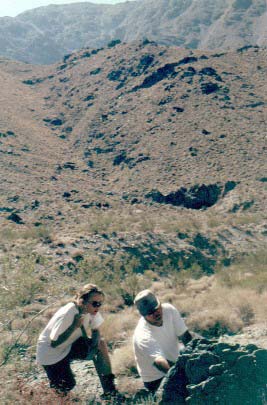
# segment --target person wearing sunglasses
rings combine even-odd
[[[37,347],[37,362],[42,365],[46,373],[50,383],[50,387],[55,389],[59,393],[67,394],[76,384],[74,376],[70,366],[71,360],[82,359],[93,360],[98,375],[103,389],[103,396],[108,397],[118,395],[115,385],[107,345],[100,335],[99,328],[103,321],[103,318],[99,311],[104,301],[104,293],[100,288],[93,284],[87,284],[76,293],[74,300],[60,308],[54,315],[41,333],[38,340]]]
[[[193,338],[179,312],[174,306],[168,303],[161,304],[157,297],[149,290],[143,290],[137,294],[134,301],[141,316],[135,329],[133,337],[133,345],[137,369],[144,383],[145,391],[142,391],[142,395],[155,394],[167,372],[176,361],[181,348],[179,342],[180,340],[185,345]]]

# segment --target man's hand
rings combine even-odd
[[[82,326],[83,322],[83,315],[81,314],[76,314],[74,317],[72,324],[70,325],[68,329],[63,332],[58,338],[57,340],[51,340],[51,347],[55,348],[67,340],[76,329]]]
[[[170,365],[167,359],[166,359],[162,356],[158,356],[154,361],[153,365],[159,370],[165,373],[167,373],[170,368]]]
[[[179,338],[182,342],[184,345],[185,347],[193,338],[193,337],[189,331],[188,330],[181,336],[179,336]]]

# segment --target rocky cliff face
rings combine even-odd
[[[0,18],[0,54],[9,58],[37,64],[48,64],[59,60],[65,54],[84,47],[98,47],[107,45],[112,39],[119,39],[127,42],[146,37],[161,44],[173,45],[195,49],[229,49],[241,47],[245,45],[254,45],[265,46],[267,42],[267,23],[266,2],[262,0],[144,0],[128,2],[114,5],[98,5],[90,3],[84,3],[64,5],[52,5],[25,12],[14,18],[8,17]]]

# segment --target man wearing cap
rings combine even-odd
[[[142,290],[135,298],[135,303],[139,311],[142,316],[139,321],[134,332],[133,342],[135,357],[138,371],[144,383],[145,388],[153,395],[159,387],[162,380],[170,368],[176,362],[180,350],[179,339],[185,345],[193,338],[188,330],[178,310],[172,305],[168,303],[161,304],[157,297],[149,290]]]

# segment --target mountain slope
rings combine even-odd
[[[146,37],[161,44],[176,45],[194,49],[231,49],[251,44],[265,46],[267,38],[267,19],[266,2],[262,0],[142,0],[112,5],[98,5],[90,3],[83,3],[63,5],[50,5],[25,12],[14,18],[8,17],[0,18],[0,54],[8,58],[39,64],[56,62],[65,54],[84,47],[98,47],[105,46],[110,40],[117,39],[127,42]]]
[[[1,169],[5,180],[2,184],[1,203],[3,217],[7,216],[5,209],[17,194],[20,199],[10,209],[22,215],[26,222],[46,222],[43,212],[60,210],[65,213],[74,210],[84,216],[84,206],[107,203],[107,207],[134,204],[162,206],[179,206],[191,209],[211,208],[215,212],[261,212],[265,209],[266,153],[266,95],[265,89],[266,66],[266,50],[254,47],[224,54],[215,54],[164,47],[146,41],[98,51],[87,49],[66,57],[63,64],[41,67],[19,64],[3,60],[0,65],[2,97],[1,120]],[[36,199],[41,203],[39,210],[32,210],[31,202]],[[207,188],[200,188],[203,183]]]

